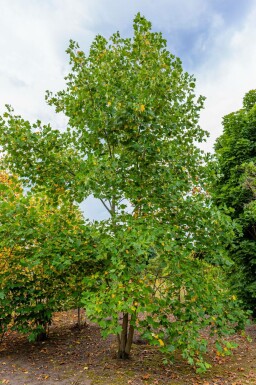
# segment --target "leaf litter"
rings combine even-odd
[[[17,385],[51,385],[55,384],[64,385],[175,385],[256,385],[256,325],[250,325],[247,330],[251,343],[242,335],[234,335],[231,340],[239,344],[233,355],[225,357],[218,357],[211,343],[207,358],[213,367],[206,374],[198,375],[193,370],[178,354],[172,364],[164,364],[162,354],[154,347],[144,344],[134,343],[131,360],[118,360],[115,356],[116,343],[115,336],[111,336],[105,340],[101,339],[99,327],[88,322],[80,329],[76,327],[76,311],[70,311],[56,313],[50,329],[49,339],[45,342],[29,343],[24,335],[12,331],[6,334],[0,347],[0,384]]]

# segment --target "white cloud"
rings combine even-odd
[[[256,89],[256,51],[255,47],[256,25],[256,6],[255,4],[239,29],[224,30],[220,30],[218,35],[216,36],[214,45],[212,49],[210,58],[200,67],[197,70],[196,76],[198,80],[198,92],[207,97],[204,110],[201,115],[201,125],[211,133],[211,137],[206,146],[207,150],[211,150],[215,140],[222,132],[222,124],[221,126],[222,117],[227,114],[242,108],[242,100],[245,93],[252,89]]]
[[[53,117],[54,112],[45,104],[44,97],[46,89],[57,90],[64,86],[64,76],[67,72],[68,64],[68,59],[65,53],[70,38],[83,34],[85,41],[89,45],[93,37],[92,33],[86,29],[86,24],[88,12],[84,12],[84,7],[79,6],[80,1],[75,8],[70,1],[39,2],[35,1],[14,1],[1,1],[0,28],[0,48],[1,52],[0,73],[0,108],[2,112],[4,103],[10,104],[14,107],[16,112],[29,119],[36,119],[55,120],[60,123],[63,119]]]

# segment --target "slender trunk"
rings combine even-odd
[[[120,343],[118,353],[118,358],[125,359],[129,357],[126,354],[125,349],[127,341],[128,329],[129,321],[129,317],[128,313],[124,313],[123,315],[122,328],[120,339]]]
[[[119,357],[119,353],[121,349],[121,339],[119,334],[117,332],[117,336],[118,350],[118,359]]]
[[[134,331],[134,327],[132,323],[134,320],[135,322],[135,316],[133,315],[132,314],[129,327],[129,331],[125,348],[125,352],[129,358],[131,348],[133,341]]]
[[[41,342],[47,340],[48,336],[48,324],[43,324],[45,325],[41,325],[43,326],[43,330],[37,334],[36,338],[36,342]]]
[[[130,320],[130,324],[129,323],[129,317],[128,313],[124,313],[123,315],[122,330],[121,335],[117,334],[118,344],[118,358],[123,359],[128,359],[130,355],[130,352],[133,340],[134,331],[134,327],[131,323],[132,321],[133,323],[135,319],[135,315],[132,316]]]
[[[36,342],[42,342],[47,340],[48,336],[46,332],[43,332],[39,333],[36,337]]]
[[[82,308],[78,307],[77,312],[77,323],[79,330],[81,327],[81,309]]]

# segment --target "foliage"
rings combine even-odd
[[[20,175],[22,181],[35,191],[46,189],[49,194],[56,197],[63,194],[71,201],[81,201],[90,194],[99,199],[109,213],[109,219],[91,225],[97,240],[94,257],[96,270],[85,274],[83,302],[89,317],[98,322],[104,335],[116,333],[118,337],[118,357],[123,358],[129,357],[134,329],[141,331],[150,342],[169,354],[180,348],[188,363],[197,365],[200,372],[207,368],[202,356],[206,350],[206,341],[201,338],[200,331],[204,326],[210,326],[214,335],[219,336],[234,332],[234,325],[240,326],[244,319],[237,300],[230,292],[225,283],[225,270],[231,264],[223,249],[233,237],[232,223],[213,206],[205,185],[208,175],[205,166],[206,158],[194,143],[204,141],[206,134],[198,125],[199,114],[203,104],[203,97],[195,98],[195,78],[183,71],[181,61],[166,49],[166,43],[161,34],[151,32],[151,24],[139,14],[134,19],[134,37],[124,39],[117,33],[112,36],[109,42],[101,36],[96,37],[87,56],[72,40],[68,50],[72,71],[66,78],[67,84],[66,89],[54,95],[47,93],[47,102],[55,106],[57,112],[64,112],[69,119],[67,131],[62,134],[38,122],[34,125],[14,115],[9,106],[0,124],[0,142],[6,155],[5,164]],[[223,339],[216,347],[223,352]],[[61,235],[60,244],[65,243],[66,236]],[[99,265],[105,272],[97,271]],[[122,325],[118,324],[121,313]]]
[[[148,342],[159,347],[161,351],[172,357],[173,352],[180,348],[183,356],[191,364],[197,366],[198,371],[203,371],[208,368],[202,357],[207,350],[207,341],[201,337],[201,332],[204,327],[209,327],[212,335],[216,338],[216,348],[221,354],[231,352],[227,348],[223,339],[223,335],[227,335],[242,327],[243,319],[236,296],[232,295],[225,283],[225,273],[217,266],[221,259],[213,266],[217,251],[210,256],[210,248],[212,248],[213,234],[210,238],[211,242],[207,257],[203,261],[198,258],[193,242],[189,244],[179,225],[160,224],[152,218],[140,219],[128,218],[123,216],[119,225],[105,231],[105,235],[99,245],[99,257],[105,260],[105,273],[95,273],[85,279],[87,289],[84,295],[84,299],[87,315],[101,326],[103,336],[113,333],[122,336],[125,318],[126,314],[130,321],[130,328],[135,327]],[[226,230],[226,223],[222,222],[217,213],[211,209],[200,212],[216,223],[215,234],[221,233],[221,227]],[[217,250],[223,240],[217,236],[214,240]],[[122,319],[123,325],[119,324],[120,314],[123,314]]]
[[[3,171],[0,175],[0,222],[1,226],[0,237],[1,252],[0,259],[0,293],[1,299],[0,310],[1,328],[3,333],[11,325],[11,329],[30,334],[29,339],[43,338],[48,325],[51,321],[52,313],[62,307],[68,299],[77,305],[80,301],[81,293],[84,289],[82,278],[89,266],[88,261],[90,253],[86,244],[86,232],[82,227],[82,218],[76,207],[65,204],[59,200],[57,207],[53,205],[50,198],[41,193],[25,195],[16,179],[10,177]]]
[[[249,189],[252,192],[254,200],[256,197],[256,164],[252,162],[250,162],[246,164],[245,163],[244,168],[245,172],[244,183],[245,188]]]
[[[245,301],[248,307],[252,309],[255,314],[256,283],[255,279],[256,253],[255,243],[256,239],[255,214],[255,173],[256,151],[256,133],[255,129],[256,117],[256,91],[252,90],[245,95],[243,102],[243,108],[224,117],[223,122],[224,133],[218,138],[216,143],[217,169],[217,179],[213,187],[214,198],[217,204],[225,205],[231,209],[231,216],[239,226],[240,230],[230,252],[237,264],[236,274],[232,275],[233,279],[233,283],[237,288],[240,295]]]

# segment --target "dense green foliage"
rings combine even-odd
[[[80,202],[91,194],[101,202],[109,213],[109,219],[92,224],[90,228],[97,240],[93,251],[76,247],[75,253],[83,253],[86,263],[93,261],[94,271],[83,272],[86,287],[82,300],[88,316],[101,326],[103,335],[117,333],[119,358],[129,357],[134,329],[138,329],[150,343],[158,346],[164,353],[171,354],[179,348],[190,364],[196,365],[200,372],[208,368],[203,359],[208,344],[201,336],[201,329],[208,326],[217,339],[217,349],[222,352],[228,351],[222,336],[232,333],[242,324],[244,317],[238,302],[226,284],[225,274],[230,262],[224,250],[233,238],[232,222],[214,207],[205,185],[208,178],[204,155],[194,143],[204,141],[206,134],[198,125],[199,114],[203,104],[203,97],[195,98],[195,79],[182,70],[181,61],[170,53],[161,34],[151,32],[151,24],[138,14],[134,21],[134,38],[123,39],[117,32],[108,41],[100,35],[96,37],[87,56],[72,40],[68,50],[72,72],[67,77],[66,89],[54,95],[47,93],[48,103],[55,106],[57,112],[64,112],[69,119],[66,133],[62,133],[38,122],[34,125],[15,115],[9,106],[0,124],[0,143],[4,150],[6,167],[19,175],[24,185],[28,185],[35,194],[45,191],[55,201],[63,196],[70,202]],[[63,264],[71,251],[65,244],[77,234],[66,236],[65,230],[53,229],[52,243],[57,242],[65,251]],[[51,255],[56,263],[63,258],[52,248]],[[46,253],[43,243],[40,252]]]
[[[42,193],[32,194],[24,194],[17,180],[2,172],[0,176],[0,222],[1,226],[0,235],[0,313],[1,329],[3,333],[11,323],[11,329],[30,334],[29,339],[43,338],[52,317],[53,312],[59,310],[69,302],[75,306],[80,306],[81,294],[85,287],[82,283],[83,277],[88,273],[89,265],[88,260],[93,251],[88,241],[88,231],[86,236],[86,229],[83,224],[81,215],[76,207],[58,200],[58,206],[54,205],[51,199]]]
[[[240,231],[237,232],[237,236],[231,248],[229,248],[231,256],[236,262],[236,274],[232,275],[233,283],[236,287],[240,295],[251,309],[256,313],[256,226],[255,203],[255,175],[256,153],[256,90],[252,90],[245,95],[243,102],[243,108],[224,117],[223,122],[224,133],[218,138],[216,143],[217,169],[217,178],[213,190],[215,201],[221,205],[225,204],[228,207],[232,209],[231,216],[239,227]]]

